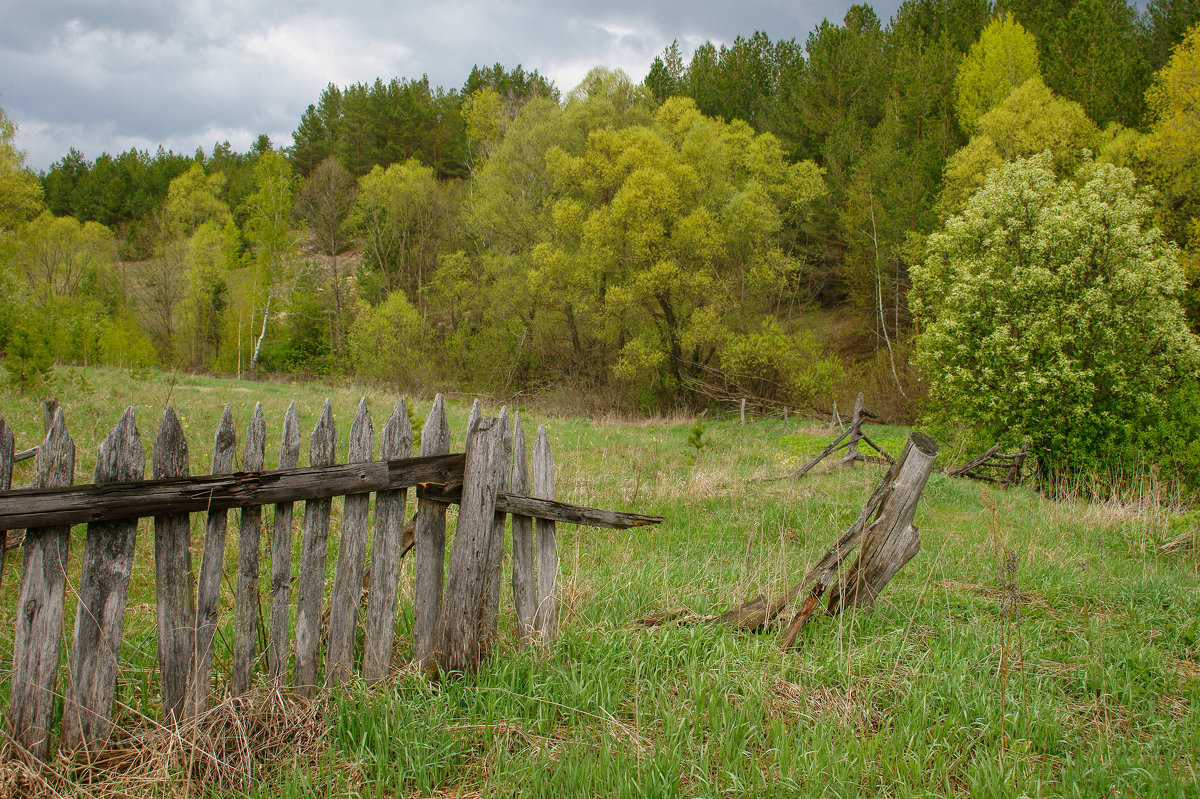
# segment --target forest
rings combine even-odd
[[[578,87],[559,87],[524,67],[475,67],[459,89],[432,86],[425,75],[327,87],[299,118],[290,144],[261,136],[245,154],[223,142],[189,155],[162,150],[88,156],[73,149],[46,171],[33,173],[14,143],[17,123],[0,112],[0,285],[11,301],[0,310],[0,342],[8,381],[35,391],[59,363],[181,369],[244,377],[284,375],[374,378],[400,388],[559,394],[585,410],[698,411],[742,398],[815,414],[849,391],[866,390],[891,421],[961,427],[986,443],[1032,439],[1043,477],[1062,477],[1137,457],[1200,485],[1200,344],[1200,4],[1196,0],[1016,2],[907,0],[888,21],[864,4],[796,39],[759,31],[725,44],[704,43],[686,61],[677,42],[665,49],[641,79],[597,66]]]

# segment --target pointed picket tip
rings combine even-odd
[[[47,487],[65,485],[70,485],[73,476],[74,456],[74,443],[67,429],[62,408],[56,410],[51,426],[37,451],[35,463],[36,467],[35,487]]]
[[[522,421],[519,411],[514,411],[512,427],[512,457],[513,461],[510,485],[512,492],[518,494],[529,494],[529,473],[525,440]]]
[[[296,401],[294,399],[290,404],[285,415],[281,438],[279,462],[279,469],[295,468],[298,464],[299,459],[300,437],[299,421]]]
[[[428,456],[448,453],[450,449],[450,440],[451,434],[445,411],[443,395],[438,393],[435,398],[422,432],[421,447],[421,455]]]
[[[249,472],[258,472],[263,470],[265,459],[265,422],[262,410],[261,402],[257,402],[247,433],[243,461],[243,470]]]
[[[406,400],[402,397],[397,402],[389,419],[385,425],[381,439],[381,460],[389,460],[409,457],[413,438],[413,432],[407,411]]]
[[[533,455],[533,484],[534,496],[549,499],[554,498],[554,460],[544,425],[539,425],[536,437]]]
[[[236,437],[231,404],[226,404],[223,410],[214,439],[211,469],[211,474],[227,474],[232,472],[236,450]]]
[[[336,427],[332,414],[331,401],[328,397],[325,402],[320,416],[314,428],[310,442],[310,466],[327,466],[335,463],[337,438]]]
[[[467,422],[465,441],[469,442],[477,427],[482,416],[480,399],[476,398],[473,403]]]
[[[95,471],[95,483],[131,482],[143,480],[145,461],[145,453],[135,421],[135,413],[133,407],[129,405],[115,426],[108,434],[99,447]]]
[[[363,462],[371,460],[373,448],[373,425],[366,398],[362,397],[351,426],[348,456],[348,462]]]

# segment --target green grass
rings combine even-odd
[[[881,474],[878,466],[816,471],[800,481],[748,482],[750,478],[783,474],[820,450],[829,438],[821,428],[786,433],[766,423],[707,422],[703,451],[688,445],[692,418],[633,421],[566,419],[537,406],[521,409],[530,443],[537,423],[546,423],[555,454],[559,499],[666,515],[661,527],[614,531],[560,526],[562,638],[548,653],[519,651],[509,611],[495,655],[477,676],[436,685],[410,674],[380,688],[349,687],[329,704],[327,745],[316,756],[264,765],[244,795],[255,796],[695,796],[1200,796],[1200,565],[1195,556],[1160,556],[1156,546],[1171,535],[1168,516],[1144,497],[1125,503],[1050,502],[1025,487],[1004,492],[933,474],[917,513],[923,550],[890,584],[873,611],[815,618],[802,634],[800,651],[780,652],[777,631],[744,635],[708,625],[640,629],[628,623],[644,614],[680,607],[710,615],[797,577],[854,518]],[[134,403],[147,449],[167,398],[178,406],[190,439],[194,472],[206,466],[221,406],[231,401],[241,431],[259,399],[268,417],[268,465],[273,465],[284,408],[296,398],[306,436],[328,395],[344,439],[358,397],[368,396],[378,433],[395,398],[390,392],[345,386],[249,382],[90,370],[67,372],[56,388],[78,446],[77,481],[90,482],[97,444],[127,403]],[[156,714],[151,534],[142,527],[125,637],[126,668],[118,698],[139,713]],[[20,448],[34,444],[42,425],[37,397],[6,392],[0,398]],[[11,560],[0,589],[0,629],[11,631],[17,582]],[[411,559],[405,565],[398,647],[411,645]],[[872,426],[867,433],[890,452],[899,453],[906,430]],[[0,692],[6,692],[12,632],[0,634]],[[469,403],[451,403],[455,450],[460,447]],[[232,525],[225,574],[234,575],[236,527]],[[77,529],[71,564],[76,570],[83,532]],[[425,416],[431,398],[415,398],[417,416]]]

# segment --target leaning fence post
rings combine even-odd
[[[407,494],[405,489],[376,492],[375,525],[367,603],[367,615],[362,674],[366,682],[376,682],[386,677],[390,669],[394,641],[402,532]],[[397,402],[381,436],[380,459],[385,461],[410,457],[413,434],[404,398]]]
[[[426,665],[434,654],[439,635],[438,625],[441,614],[443,591],[446,504],[427,499],[419,499],[417,505],[415,531],[414,596],[414,662]],[[446,455],[450,450],[450,430],[445,416],[444,401],[441,394],[437,394],[422,431],[421,456]]]
[[[255,505],[241,508],[239,528],[239,550],[235,604],[235,640],[230,688],[234,695],[244,694],[250,687],[257,641],[256,623],[259,615],[259,588],[262,506]],[[260,472],[264,469],[265,451],[265,424],[260,403],[256,403],[255,411],[247,432],[243,462],[243,472]]]
[[[533,521],[531,517],[512,514],[513,561],[513,585],[514,607],[517,618],[518,632],[522,646],[528,646],[532,639],[533,623],[537,605],[537,588],[534,564]],[[530,475],[522,422],[519,412],[515,412],[513,419],[513,462],[510,485],[512,493],[520,495],[530,495]]]
[[[746,422],[746,399],[743,397],[740,401],[740,425],[744,426]]]
[[[370,493],[345,496],[341,534],[332,592],[327,644],[325,685],[332,688],[350,677],[353,665],[354,644],[358,625],[358,614],[363,581],[368,511]],[[351,427],[348,457],[348,463],[370,462],[373,454],[373,425],[364,396],[360,403]]]
[[[537,635],[545,643],[552,643],[556,637],[556,630],[558,611],[557,578],[558,563],[555,522],[538,518],[536,522],[538,573],[538,594],[535,624]],[[544,425],[539,425],[533,455],[533,496],[544,499],[553,499],[555,491],[554,478],[554,461]]]
[[[45,759],[49,751],[62,631],[70,526],[27,529],[23,550],[24,555],[13,642],[13,664],[9,696],[8,720],[12,738],[37,758]],[[58,408],[50,429],[37,453],[34,488],[64,487],[72,485],[75,451],[62,412]]]
[[[187,514],[155,517],[156,615],[158,631],[158,654],[164,722],[174,723],[180,720],[186,695],[195,642],[195,607],[193,577],[190,556],[190,520]],[[167,405],[153,447],[153,471],[155,479],[189,476],[189,469],[187,442],[179,419],[173,407]]]
[[[271,586],[272,598],[269,625],[268,650],[269,679],[277,688],[285,685],[288,656],[289,605],[292,559],[292,527],[294,503],[288,502],[275,505],[271,547]],[[293,469],[298,465],[300,440],[298,416],[295,401],[291,401],[286,413],[281,438],[278,469]]]
[[[83,556],[70,664],[71,683],[64,710],[63,749],[72,750],[82,745],[93,750],[109,738],[128,588],[133,565],[138,519],[88,524]],[[145,454],[136,425],[133,407],[128,407],[121,419],[100,445],[95,472],[95,484],[141,481],[144,475]]]
[[[219,599],[227,529],[228,510],[220,510],[207,513],[205,545],[198,578],[195,622],[196,636],[193,671],[189,691],[189,700],[185,712],[188,717],[202,713],[207,709],[211,685],[211,667],[213,656],[213,647],[218,617]],[[236,436],[233,423],[231,405],[226,404],[219,422],[214,441],[211,474],[228,474],[232,472],[236,448]]]
[[[294,683],[298,695],[308,696],[317,685],[318,657],[327,554],[331,498],[306,500],[296,620],[296,657]],[[334,464],[336,448],[336,429],[331,410],[331,402],[327,398],[310,440],[310,466],[330,466]]]
[[[475,670],[491,644],[491,637],[482,629],[491,571],[490,551],[501,472],[501,464],[505,462],[504,425],[501,419],[482,417],[469,429],[458,525],[449,563],[439,631],[438,661],[442,669],[448,671]]]
[[[15,460],[15,440],[13,431],[6,423],[0,414],[0,490],[7,490],[11,488],[12,473]],[[7,531],[0,531],[0,585],[2,585],[7,546]]]

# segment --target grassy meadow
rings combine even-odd
[[[630,625],[641,616],[676,609],[711,615],[798,578],[856,515],[881,474],[881,466],[817,470],[801,481],[750,481],[783,474],[820,450],[830,437],[824,424],[708,422],[700,449],[689,443],[693,419],[566,418],[535,403],[520,407],[530,447],[537,423],[545,423],[556,458],[558,499],[667,516],[662,526],[620,532],[559,525],[561,635],[548,651],[519,650],[508,593],[500,644],[478,675],[439,684],[400,668],[411,639],[412,559],[404,560],[396,676],[383,687],[348,686],[314,709],[308,731],[257,759],[250,779],[184,781],[177,765],[141,782],[121,782],[121,768],[54,784],[58,793],[269,797],[566,796],[645,797],[950,796],[1200,796],[1200,561],[1195,554],[1163,556],[1157,546],[1177,533],[1151,482],[1135,495],[1103,504],[1047,500],[1028,488],[1003,491],[934,473],[917,512],[923,549],[891,583],[873,611],[814,617],[795,651],[780,651],[778,629],[749,635],[706,624]],[[206,470],[222,405],[232,403],[240,440],[259,400],[268,419],[267,464],[274,467],[284,410],[296,399],[304,437],[300,464],[307,465],[307,439],[326,396],[333,400],[341,460],[357,400],[367,396],[378,436],[397,395],[381,387],[241,381],[150,372],[60,369],[47,389],[61,400],[77,449],[76,482],[91,482],[98,443],[131,403],[148,453],[164,405],[175,404],[188,434],[193,474]],[[116,746],[129,745],[157,716],[152,531],[143,521],[127,614]],[[15,430],[18,450],[38,443],[42,422],[39,395],[15,392],[0,385],[0,411]],[[0,697],[7,696],[20,552],[11,551],[0,588]],[[215,674],[223,674],[231,638],[237,526],[231,520]],[[68,584],[67,639],[72,625],[83,528],[75,528]],[[461,448],[470,399],[457,397],[449,405],[455,452]],[[898,454],[907,430],[874,426],[871,438]],[[193,568],[198,569],[204,522],[195,516]],[[410,398],[418,430],[432,398]],[[14,485],[30,481],[30,461],[16,468]],[[938,466],[949,466],[963,454],[943,450]],[[336,553],[336,521],[328,566],[331,583]]]

